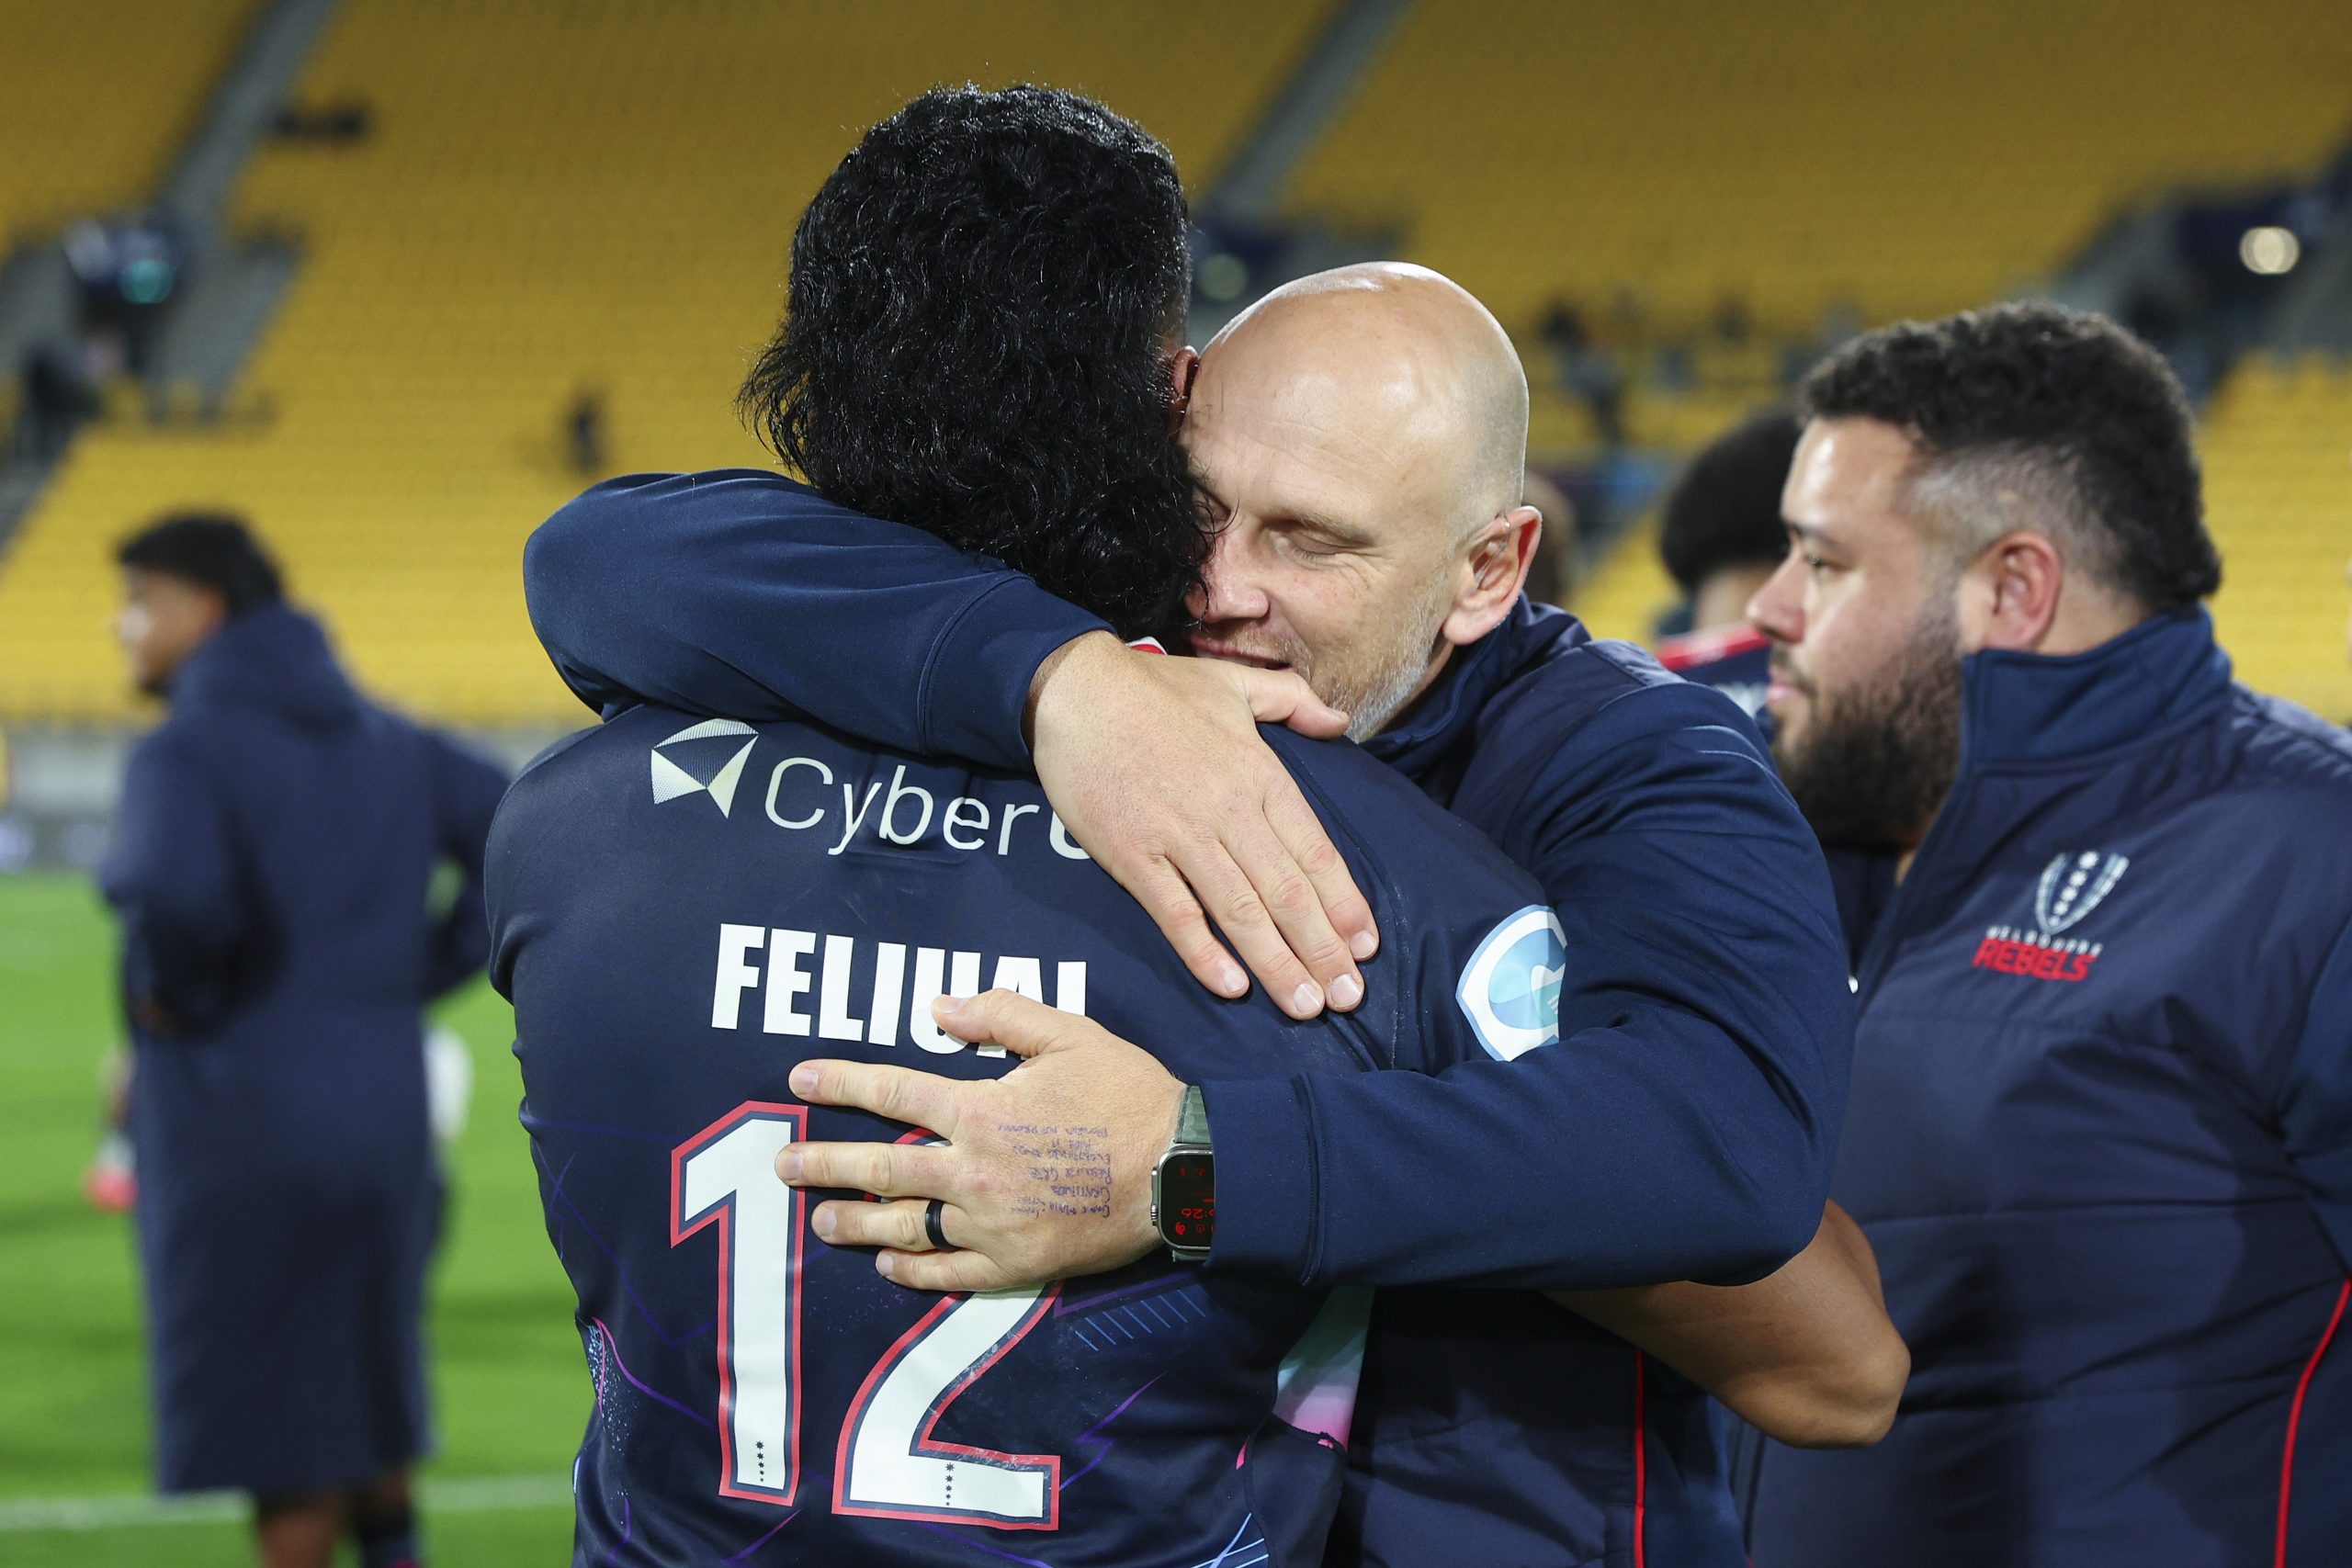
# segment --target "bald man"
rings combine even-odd
[[[1542,516],[1522,502],[1528,391],[1514,349],[1497,321],[1466,292],[1426,268],[1386,264],[1340,268],[1287,285],[1242,313],[1209,345],[1193,384],[1183,439],[1218,536],[1187,640],[1195,654],[1293,671],[1350,717],[1351,738],[1377,736],[1445,671],[1453,649],[1479,642],[1510,611],[1541,537]]]
[[[1216,534],[1182,637],[1202,660],[1140,658],[1024,579],[828,505],[791,480],[735,474],[728,486],[599,486],[543,525],[526,558],[534,621],[575,689],[603,705],[646,696],[721,717],[811,716],[871,738],[1038,774],[1075,839],[1148,904],[1221,853],[1244,896],[1209,899],[1228,933],[1248,921],[1253,884],[1300,974],[1277,998],[1296,1016],[1357,1005],[1368,931],[1335,968],[1304,917],[1336,858],[1286,818],[1248,719],[1289,682],[1347,712],[1349,733],[1493,840],[1545,887],[1510,942],[1447,984],[1493,1058],[1399,1084],[1210,1081],[1197,1087],[1214,1182],[1208,1270],[1279,1282],[1381,1285],[1336,1562],[1585,1562],[1636,1546],[1681,1562],[1737,1563],[1740,1552],[1699,1384],[1799,1442],[1870,1441],[1890,1417],[1904,1368],[1858,1234],[1823,1203],[1851,1043],[1845,965],[1820,852],[1737,709],[1521,594],[1543,525],[1521,497],[1527,392],[1508,337],[1471,296],[1426,269],[1388,265],[1328,273],[1277,291],[1195,356],[1170,350],[1170,389]],[[1187,1092],[1147,1051],[995,992],[942,1021],[1032,1058],[978,1094],[932,1079],[922,1087],[947,1139],[926,1189],[814,1207],[812,1224],[833,1246],[878,1246],[877,1268],[912,1288],[982,1290],[1123,1266],[1170,1241],[1141,1178],[1169,1149]],[[1012,1148],[1048,1107],[1082,1106],[1113,1153],[1109,1212],[1076,1215]],[[793,1084],[806,1100],[889,1111],[914,1075],[816,1064]],[[787,1176],[805,1187],[846,1188],[845,1146],[807,1144]],[[1161,916],[1197,973],[1229,994],[1244,983],[1186,949],[1187,923]],[[1532,1292],[1447,1289],[1470,1283],[1570,1292],[1577,1318]],[[1531,1026],[1557,993],[1557,1037]],[[1314,912],[1349,931],[1344,897]]]

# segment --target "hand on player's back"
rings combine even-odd
[[[1279,723],[1318,739],[1344,734],[1346,717],[1319,701],[1295,673],[1131,651],[1102,633],[1067,644],[1041,667],[1031,694],[1032,749],[1039,779],[1070,834],[1148,910],[1197,979],[1223,996],[1243,995],[1248,980],[1209,927],[1211,918],[1282,1009],[1299,1019],[1355,1007],[1363,994],[1357,963],[1376,951],[1377,933],[1370,908],[1289,773],[1255,730],[1258,722]]]
[[[817,1235],[830,1245],[881,1247],[876,1268],[910,1288],[957,1292],[1000,1290],[1107,1270],[1143,1258],[1158,1242],[1149,1221],[1149,1173],[1175,1134],[1183,1088],[1154,1057],[1084,1018],[1049,1009],[1010,991],[991,991],[975,998],[939,998],[932,1010],[942,1028],[962,1039],[1001,1043],[1023,1062],[1002,1078],[967,1082],[868,1062],[813,1061],[793,1069],[792,1091],[808,1103],[854,1107],[937,1134],[943,1145],[873,1142],[791,1144],[776,1156],[777,1176],[796,1187],[862,1190],[878,1201],[838,1200],[820,1204],[811,1218]],[[955,1250],[932,1251],[924,1212],[933,1199],[943,1201],[943,1230]]]

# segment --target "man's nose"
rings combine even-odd
[[[1804,627],[1802,606],[1802,562],[1793,549],[1752,596],[1746,609],[1752,624],[1777,643],[1791,644],[1802,641]]]
[[[1187,608],[1196,620],[1205,624],[1261,619],[1268,611],[1268,597],[1250,569],[1242,526],[1236,522],[1218,531],[1204,568],[1201,585],[1188,597]]]

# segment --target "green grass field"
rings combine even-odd
[[[133,1244],[128,1218],[98,1214],[85,1202],[79,1182],[95,1144],[99,1063],[119,1036],[110,922],[88,882],[62,875],[0,877],[0,1562],[13,1567],[159,1564],[200,1568],[251,1562],[243,1527],[232,1517],[119,1519],[140,1510],[118,1502],[146,1490],[148,1425]],[[435,1283],[431,1335],[438,1451],[426,1468],[426,1549],[436,1564],[554,1565],[569,1560],[571,1518],[563,1486],[586,1412],[590,1389],[570,1319],[571,1293],[545,1237],[526,1139],[514,1116],[520,1091],[506,1005],[479,982],[441,1010],[472,1046],[477,1073],[469,1126],[448,1157],[454,1192],[450,1233]],[[69,1501],[101,1500],[74,1529],[47,1528]],[[449,1508],[432,1508],[435,1483]]]

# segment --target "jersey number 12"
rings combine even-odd
[[[672,1246],[716,1223],[719,1246],[717,1337],[722,1495],[791,1506],[798,1481],[800,1438],[801,1268],[805,1196],[775,1177],[775,1156],[806,1131],[806,1106],[748,1101],[673,1151]],[[944,1298],[895,1344],[865,1377],[838,1438],[832,1512],[1041,1530],[1057,1528],[1059,1457],[1014,1454],[939,1441],[931,1433],[949,1405],[1036,1324],[1058,1292],[1057,1286]]]

